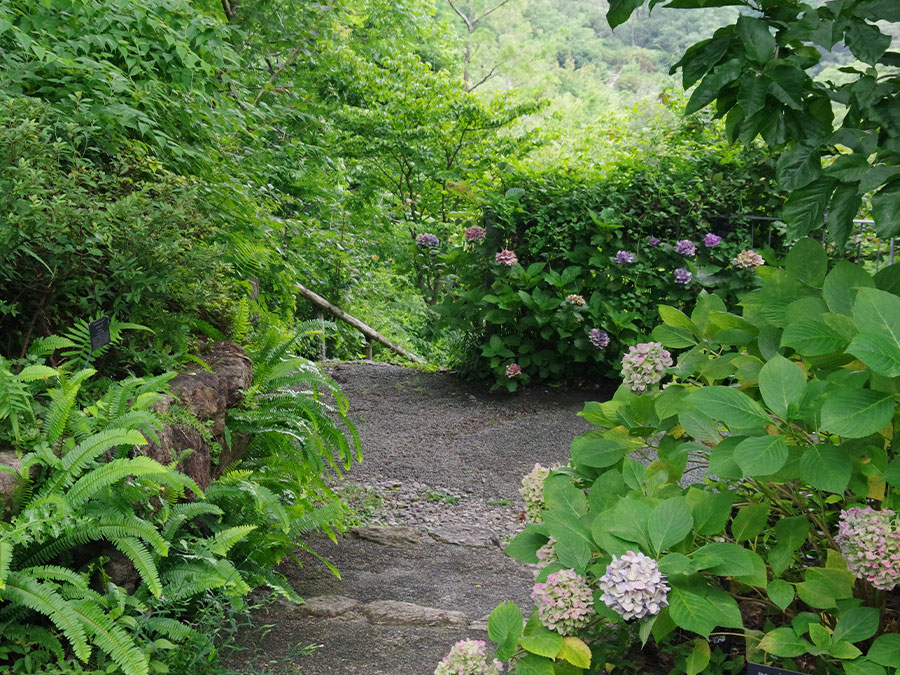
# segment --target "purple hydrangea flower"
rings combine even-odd
[[[495,260],[496,263],[508,266],[514,266],[518,261],[515,253],[511,250],[506,249],[495,254]]]
[[[589,331],[589,340],[597,349],[604,349],[609,346],[610,339],[607,332],[599,328],[594,328]]]
[[[714,247],[720,244],[723,238],[712,233],[707,233],[704,238],[704,245],[708,248]]]
[[[543,486],[546,479],[549,476],[551,469],[536,463],[532,471],[525,475],[521,482],[522,486],[520,493],[525,503],[525,511],[527,518],[533,522],[539,522],[543,519],[541,515],[544,508]]]
[[[417,245],[424,248],[434,248],[439,246],[439,240],[437,236],[431,233],[422,233],[417,235],[415,240]]]
[[[521,367],[518,364],[514,363],[506,366],[505,373],[506,377],[511,378],[520,375],[522,371]]]
[[[622,372],[623,382],[629,386],[632,391],[645,391],[648,387],[661,381],[665,374],[667,368],[673,366],[673,361],[669,352],[658,342],[652,342],[635,345],[629,348],[629,352],[624,355],[622,361]]]
[[[471,226],[465,230],[464,235],[466,242],[472,242],[477,241],[484,238],[486,236],[486,232],[485,228],[478,226]]]
[[[621,250],[617,252],[615,262],[621,264],[629,264],[634,262],[635,257],[633,253]]]
[[[732,261],[733,266],[742,269],[752,269],[765,264],[764,259],[757,253],[752,250],[746,250],[739,253]]]
[[[627,620],[658,614],[662,607],[667,606],[667,593],[669,589],[659,569],[657,562],[640,552],[626,552],[621,558],[613,557],[604,574],[599,580],[599,587],[603,592],[600,600]]]
[[[673,271],[674,278],[674,282],[677,284],[686,285],[690,283],[692,279],[692,273],[688,270],[684,268],[678,268]]]
[[[502,663],[496,659],[489,659],[486,653],[486,642],[479,640],[464,639],[458,642],[452,647],[450,651],[439,663],[435,670],[433,675],[501,675],[503,668]]]
[[[661,240],[654,236],[650,236],[647,240],[646,245],[652,248],[660,246]]]
[[[544,626],[564,636],[571,635],[587,625],[594,616],[593,595],[585,580],[572,569],[558,571],[547,576],[546,582],[533,585],[531,596],[535,603],[537,614]]]
[[[892,590],[900,581],[900,520],[895,518],[895,513],[889,509],[875,510],[868,506],[864,508],[854,507],[841,512],[839,530],[836,540],[847,563],[848,570],[858,578],[868,581],[877,589]]]
[[[688,257],[694,256],[697,252],[696,246],[691,240],[679,240],[675,246],[675,252]]]

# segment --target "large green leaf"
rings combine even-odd
[[[555,659],[563,644],[563,636],[543,626],[535,612],[529,619],[519,640],[519,644],[527,651],[537,655]]]
[[[823,430],[849,438],[861,438],[875,433],[886,426],[893,417],[895,405],[895,395],[868,390],[848,389],[838,389],[826,396],[822,409],[822,418],[821,425]]]
[[[795,595],[793,587],[790,583],[780,579],[775,579],[769,583],[766,589],[769,599],[783,611],[788,607],[793,600]]]
[[[874,66],[891,45],[891,36],[881,32],[877,26],[861,21],[851,21],[848,26],[844,38],[845,43],[854,56],[861,61]]]
[[[801,237],[823,226],[825,210],[837,182],[827,177],[820,177],[812,182],[792,192],[783,206],[782,218],[789,227],[789,233],[793,236]],[[796,168],[792,179],[796,181],[807,178],[810,168],[806,168],[802,171]]]
[[[693,555],[696,568],[705,569],[714,574],[721,576],[742,576],[754,574],[755,566],[753,552],[739,545],[728,542],[714,542],[705,545],[695,551]]]
[[[509,556],[518,561],[530,564],[535,564],[539,561],[536,556],[536,551],[547,543],[550,536],[546,534],[546,528],[540,524],[529,523],[526,527],[513,538],[506,547],[504,551]]]
[[[872,198],[872,208],[876,231],[880,237],[887,239],[900,235],[900,181],[895,180],[882,188]]]
[[[826,277],[823,287],[824,298],[831,312],[848,316],[852,316],[852,308],[859,288],[874,287],[874,281],[861,267],[844,260],[839,260],[831,271]]]
[[[556,554],[559,561],[568,566],[580,571],[587,565],[591,557],[593,541],[588,530],[580,520],[573,518],[571,512],[565,511],[552,510],[544,512],[543,517],[548,531],[556,540]]]
[[[824,491],[841,494],[846,490],[852,473],[852,463],[846,452],[840,448],[826,443],[822,443],[807,448],[801,458],[799,464],[800,478],[811,486]]]
[[[644,3],[644,0],[610,0],[607,12],[607,20],[611,28],[615,28],[628,20],[633,12]]]
[[[806,378],[804,373],[798,365],[780,355],[776,355],[761,368],[759,376],[759,389],[765,403],[774,413],[783,419],[789,419],[789,411],[792,406],[797,407],[802,399],[806,389]]]
[[[496,656],[502,661],[508,660],[515,652],[519,638],[522,633],[524,624],[521,610],[512,602],[506,602],[496,607],[489,616],[487,628],[489,638],[497,644]]]
[[[804,356],[818,356],[836,353],[843,350],[848,341],[824,323],[817,321],[804,319],[790,323],[785,329],[781,337],[781,346],[793,348],[800,354]]]
[[[599,430],[592,430],[573,439],[571,446],[571,453],[574,463],[596,468],[605,468],[617,463],[630,452],[630,448],[623,442],[605,437],[606,432]]]
[[[685,675],[697,675],[705,670],[710,661],[711,652],[709,644],[706,639],[698,638],[693,641],[694,645],[691,650],[686,659],[685,666]]]
[[[693,520],[690,507],[684,497],[673,497],[663,501],[657,505],[651,513],[648,522],[648,532],[651,544],[657,553],[659,553],[684,539],[690,532],[693,526]]]
[[[863,196],[860,191],[858,183],[841,183],[835,190],[830,203],[827,219],[827,228],[830,236],[839,247],[843,248],[847,241],[853,229],[854,223],[862,203]],[[870,168],[866,162],[866,169]]]
[[[796,585],[798,597],[809,606],[819,609],[837,607],[837,601],[851,597],[854,579],[850,573],[843,570],[820,568],[808,568],[805,573],[804,581]]]
[[[882,635],[875,639],[867,654],[867,659],[882,666],[900,668],[900,634],[896,633]]]
[[[826,277],[828,261],[824,248],[821,243],[808,237],[804,237],[797,241],[791,248],[785,260],[785,270],[794,278],[813,287],[820,288]]]
[[[734,518],[732,523],[731,530],[736,542],[748,541],[753,539],[762,532],[766,525],[770,510],[768,504],[748,504],[740,508]]]
[[[689,402],[709,417],[721,421],[731,429],[747,429],[769,424],[773,421],[760,405],[746,394],[734,388],[722,386],[711,386],[699,389],[690,395]]]
[[[786,657],[795,657],[807,653],[814,646],[804,639],[797,636],[791,628],[787,627],[781,627],[773,630],[766,634],[759,643],[759,648],[766,652],[775,656]]]
[[[735,448],[733,458],[745,476],[751,477],[775,474],[784,466],[787,461],[789,453],[787,444],[782,436],[761,436],[746,438]]]
[[[740,612],[733,598],[724,593],[720,594],[714,593],[700,576],[684,579],[675,576],[672,580],[672,587],[668,596],[670,617],[677,626],[705,637],[717,626],[742,627],[742,621]]]
[[[584,490],[580,489],[573,484],[569,476],[562,474],[551,475],[544,481],[543,494],[546,509],[569,513],[576,519],[588,512],[587,499]]]
[[[732,505],[734,501],[734,495],[731,491],[713,492],[708,492],[692,486],[686,493],[685,497],[692,510],[692,515],[695,529],[698,534],[712,535],[721,533],[730,518]]]
[[[775,54],[776,44],[775,38],[770,31],[768,24],[763,20],[745,15],[741,15],[736,24],[736,31],[744,46],[748,58],[756,63],[763,64],[769,61]]]
[[[886,377],[894,377],[900,375],[900,297],[888,292],[871,288],[861,289],[853,306],[853,317],[859,332],[846,350],[857,357],[877,373]]]
[[[779,186],[788,191],[795,191],[808,185],[817,178],[821,171],[821,164],[819,152],[815,148],[804,146],[799,146],[780,155],[776,167]]]
[[[735,80],[740,76],[742,64],[739,59],[732,59],[719,65],[710,73],[706,75],[694,91],[685,109],[685,114],[691,114],[700,110],[718,97],[721,89]]]
[[[843,612],[835,626],[832,638],[834,642],[844,640],[853,643],[871,638],[878,630],[880,618],[880,613],[877,608],[869,607],[856,607]]]

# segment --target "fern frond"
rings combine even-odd
[[[172,541],[175,534],[180,528],[186,522],[202,515],[210,515],[221,516],[223,513],[222,509],[213,504],[205,502],[191,502],[193,503],[177,504],[172,508],[172,512],[162,529],[161,534],[167,541]]]
[[[116,459],[104,464],[85,474],[75,482],[66,495],[69,502],[75,508],[92,497],[100,490],[107,486],[131,476],[161,475],[166,476],[174,472],[150,458],[141,456],[142,457]]]
[[[183,642],[198,634],[195,629],[182,622],[175,619],[150,616],[143,619],[143,623],[149,631],[159,634],[177,642]]]
[[[128,557],[152,594],[158,599],[162,593],[162,586],[157,568],[150,553],[140,540],[129,537],[113,541],[113,545],[122,553]]]
[[[96,370],[88,368],[76,372],[69,378],[61,379],[60,389],[51,390],[51,401],[46,414],[44,424],[44,436],[52,446],[61,438],[65,430],[79,390],[83,381],[94,375]]]
[[[232,547],[247,537],[252,532],[258,528],[254,525],[246,525],[232,527],[218,532],[210,539],[205,542],[205,545],[210,552],[216,555],[222,556],[226,556]]]
[[[341,502],[333,502],[319,507],[300,516],[295,516],[291,521],[291,533],[296,536],[303,535],[328,526],[333,525],[341,520],[345,513],[345,508]]]
[[[88,463],[97,458],[110,449],[120,446],[146,445],[147,441],[139,431],[131,429],[108,429],[89,437],[64,454],[60,463],[46,489],[47,493],[57,491],[75,481],[78,476]]]
[[[12,572],[7,577],[6,586],[2,592],[2,599],[9,602],[17,603],[46,616],[59,629],[69,642],[76,656],[83,661],[87,661],[90,651],[85,631],[78,614],[74,607],[52,588],[29,576],[24,572]]]
[[[38,626],[31,624],[23,624],[15,622],[8,622],[0,625],[0,633],[3,637],[4,642],[11,643],[19,642],[28,644],[32,650],[40,649],[52,655],[59,660],[65,657],[65,651],[61,642],[51,630],[42,626]]]
[[[59,370],[42,364],[33,364],[22,369],[17,375],[18,379],[23,382],[30,382],[43,379],[47,379],[51,377],[57,377],[59,374]]]
[[[0,591],[5,590],[6,583],[14,553],[12,541],[5,535],[0,540]]]
[[[29,552],[23,562],[25,566],[41,564],[52,560],[65,551],[77,546],[82,546],[89,542],[103,539],[113,542],[117,540],[132,537],[138,538],[150,544],[158,555],[164,556],[168,554],[168,542],[162,538],[156,529],[148,523],[133,516],[126,521],[114,523],[99,523],[83,524],[70,530],[64,535]]]
[[[75,343],[71,340],[62,336],[52,335],[51,336],[35,338],[30,345],[28,351],[28,355],[32,357],[38,357],[49,356],[58,350],[76,347]]]
[[[51,580],[59,582],[65,582],[80,590],[87,590],[87,581],[80,575],[68,568],[56,565],[33,566],[18,571],[24,573],[36,579],[45,580]]]
[[[119,666],[126,675],[148,675],[149,671],[148,657],[144,655],[138,645],[131,639],[126,631],[113,620],[94,603],[88,600],[83,600],[70,603],[85,629],[92,637],[95,644],[109,656],[111,660]]]

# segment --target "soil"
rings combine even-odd
[[[305,675],[429,675],[454,642],[466,638],[487,640],[485,618],[496,605],[510,599],[529,612],[533,569],[504,556],[500,547],[521,527],[523,505],[519,493],[521,477],[538,462],[546,466],[566,462],[572,438],[590,428],[577,414],[586,401],[608,398],[614,388],[609,382],[582,389],[531,388],[512,395],[489,393],[443,372],[436,373],[369,362],[335,364],[328,369],[347,393],[363,445],[364,461],[354,467],[339,488],[357,509],[360,526],[374,525],[382,528],[349,532],[335,544],[321,536],[306,542],[341,570],[339,579],[312,556],[299,554],[302,565],[287,563],[281,569],[301,596],[311,600],[308,609],[279,600],[253,616],[256,629],[243,632],[239,639],[243,649],[229,664],[239,673],[301,673]],[[396,616],[397,625],[382,625],[383,619],[374,620],[365,603],[389,600],[415,604],[426,619]],[[377,543],[383,533],[403,535],[395,542]]]

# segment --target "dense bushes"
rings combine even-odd
[[[633,157],[608,168],[571,174],[562,171],[506,176],[503,183],[507,189],[489,199],[485,212],[486,231],[449,249],[443,260],[455,286],[441,309],[447,326],[471,333],[462,358],[464,373],[482,378],[494,377],[499,384],[514,390],[519,382],[580,378],[609,374],[613,355],[651,327],[659,301],[686,307],[701,289],[714,290],[729,301],[754,278],[730,262],[740,251],[749,247],[753,235],[747,221],[729,216],[771,212],[777,202],[768,187],[771,167],[764,152],[740,151],[714,144],[690,123],[660,138],[662,152],[657,158]],[[611,342],[600,346],[591,341],[591,330],[603,331]],[[522,372],[508,378],[506,368],[516,363]]]
[[[488,630],[503,661],[520,654],[516,673],[575,672],[608,664],[627,669],[662,664],[670,673],[735,672],[746,661],[770,662],[802,672],[893,673],[900,665],[899,521],[900,460],[895,447],[900,326],[900,266],[894,264],[873,277],[845,260],[830,265],[820,244],[804,238],[791,249],[783,268],[759,267],[762,286],[741,297],[742,315],[735,314],[715,295],[702,295],[690,315],[661,305],[656,354],[629,368],[668,363],[662,348],[683,349],[673,367],[653,368],[645,389],[624,383],[609,402],[587,404],[582,415],[598,428],[574,439],[569,464],[549,473],[541,490],[526,493],[538,518],[510,543],[507,553],[523,562],[542,563],[535,588],[536,612],[524,626],[519,610],[509,603],[493,612]],[[562,592],[564,570],[594,591],[588,619],[564,630],[547,621],[552,609],[544,600],[546,586],[559,587],[557,612],[566,609],[573,594]]]

